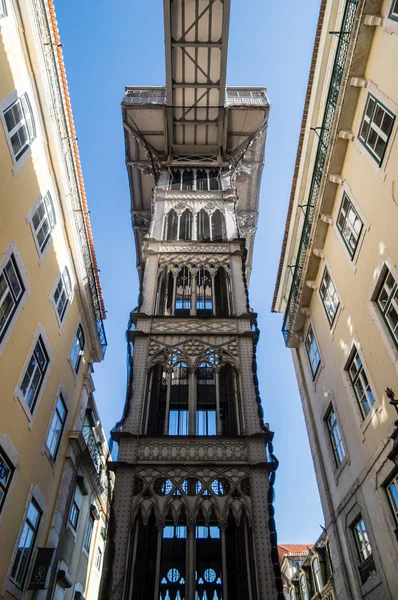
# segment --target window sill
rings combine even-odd
[[[17,400],[20,404],[22,408],[29,423],[28,428],[32,429],[34,417],[33,413],[30,410],[23,396],[17,391],[14,394],[14,400]],[[37,405],[39,397],[36,400],[36,405]]]
[[[20,170],[32,155],[31,146],[30,146],[22,156],[16,161],[14,157],[12,155],[12,160],[14,165],[12,169],[12,172],[15,178],[16,174],[17,175]]]
[[[56,458],[53,458],[53,457],[50,452],[50,451],[46,445],[45,444],[42,450],[42,454],[44,454],[47,458],[50,464],[53,471],[54,473],[55,469]]]
[[[24,597],[24,590],[20,588],[10,580],[8,580],[5,587],[5,591],[7,592],[13,597],[19,600],[22,600]]]
[[[384,182],[386,178],[386,172],[383,166],[382,167],[383,163],[386,159],[386,154],[388,149],[389,143],[387,146],[386,153],[380,166],[374,157],[370,153],[361,141],[356,137],[353,142],[355,147],[361,155],[363,155],[381,180]]]
[[[77,534],[77,530],[75,530],[68,519],[67,525],[66,526],[66,530],[69,530],[71,533],[74,539],[74,543],[76,544]]]
[[[350,461],[347,455],[346,455],[342,462],[340,464],[336,469],[334,475],[335,480],[335,484],[336,486],[338,485],[338,481],[341,474],[345,467],[350,464]]]
[[[361,589],[362,593],[364,597],[368,594],[374,589],[382,583],[380,574],[376,571],[369,579],[362,584]]]

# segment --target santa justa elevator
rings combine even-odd
[[[260,600],[283,598],[272,504],[276,464],[271,441],[273,435],[264,423],[257,380],[256,348],[258,336],[256,317],[249,304],[248,295],[269,105],[265,87],[226,87],[226,71],[230,0],[164,0],[166,87],[127,87],[122,104],[127,166],[131,193],[131,210],[141,288],[139,306],[132,313],[128,333],[130,374],[124,417],[112,433],[120,448],[117,460],[112,463],[116,478],[102,600]]]

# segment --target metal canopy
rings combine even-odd
[[[226,148],[224,115],[228,37],[230,8],[230,0],[164,0],[166,63],[166,83],[168,104],[167,111],[167,130],[169,155],[178,154],[213,156],[225,155]]]

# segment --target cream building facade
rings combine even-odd
[[[398,5],[396,1],[335,0],[322,2],[314,49],[273,310],[284,313],[283,332],[286,343],[292,351],[330,544],[337,598],[398,598],[397,560],[398,550],[396,534],[398,509],[397,474],[394,462],[389,459],[395,412],[386,395],[386,387],[398,393],[398,306],[397,302],[398,218],[397,174],[398,170],[398,79],[395,65],[398,54]]]
[[[0,596],[7,598],[62,598],[97,597],[104,541],[109,509],[108,496],[112,483],[107,476],[106,461],[108,451],[93,398],[92,363],[103,360],[106,344],[103,322],[105,316],[60,42],[52,0],[0,0],[0,411]],[[38,567],[42,558],[46,564],[44,580]]]

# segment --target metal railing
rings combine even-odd
[[[247,89],[243,88],[241,89],[227,88],[226,93],[225,106],[237,105],[244,106],[244,105],[253,106],[268,106],[269,102],[265,90]]]
[[[141,105],[154,104],[161,105],[166,104],[166,88],[152,87],[146,88],[131,88],[127,89],[123,101],[124,104],[137,105]]]
[[[292,333],[291,329],[297,312],[297,300],[311,234],[313,222],[322,180],[327,155],[331,141],[332,131],[343,74],[356,15],[358,0],[347,0],[341,26],[341,31],[337,33],[338,37],[338,42],[325,109],[319,139],[306,211],[290,290],[282,328],[283,335],[286,345],[289,341]]]
[[[101,444],[97,440],[93,432],[91,427],[84,426],[82,432],[84,439],[92,460],[94,467],[99,476],[103,466],[102,455],[100,448]]]

